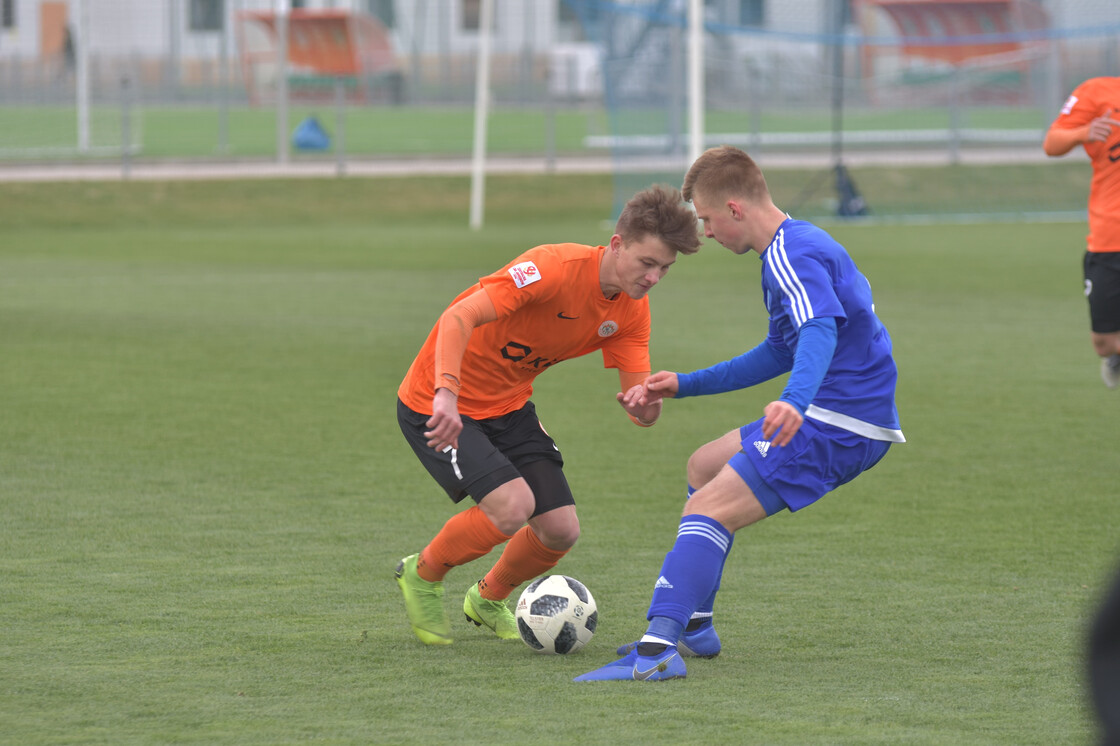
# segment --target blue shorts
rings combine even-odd
[[[850,481],[879,462],[890,447],[891,442],[874,440],[807,418],[791,442],[783,447],[772,446],[762,435],[762,418],[740,428],[742,449],[727,462],[744,479],[769,516],[787,508],[793,512],[808,506],[838,487]]]

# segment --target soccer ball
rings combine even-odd
[[[579,581],[565,575],[550,575],[534,580],[521,594],[515,610],[519,633],[524,642],[536,652],[547,654],[565,654],[577,651],[591,639],[595,631],[598,619],[596,602],[587,588]]]

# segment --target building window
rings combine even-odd
[[[189,11],[189,27],[191,31],[220,31],[223,27],[223,0],[190,0]]]
[[[743,26],[763,26],[765,21],[764,8],[764,0],[740,0],[739,7],[739,24]]]
[[[570,4],[564,0],[559,0],[558,7],[558,21],[561,23],[573,23],[577,22],[577,17],[575,9]]]
[[[388,29],[394,29],[396,25],[394,0],[367,0],[367,10],[369,14],[376,18]]]
[[[462,5],[462,30],[467,31],[478,31],[480,27],[480,0],[463,0]]]
[[[0,28],[14,28],[16,24],[15,0],[0,0]]]
[[[461,0],[461,30],[477,32],[480,28],[481,6],[481,0]],[[492,14],[493,15],[491,28],[492,32],[498,28],[498,15],[496,7]],[[495,7],[497,4],[498,0],[494,0]]]
[[[584,22],[593,23],[599,23],[605,11],[597,5],[585,4],[580,5],[578,10],[570,3],[565,0],[560,0],[558,7],[558,20],[562,23]]]
[[[579,5],[578,9],[569,0],[559,0],[557,17],[559,33],[563,41],[585,41],[599,38],[605,12],[599,6],[585,3],[580,0],[576,0]]]

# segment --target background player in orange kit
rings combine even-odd
[[[1048,131],[1043,144],[1044,151],[1050,156],[1062,156],[1081,144],[1091,160],[1093,171],[1088,203],[1089,229],[1086,252],[1083,260],[1085,293],[1089,303],[1092,345],[1101,359],[1101,377],[1110,389],[1120,384],[1120,77],[1097,77],[1085,81],[1074,90]]]
[[[676,189],[658,186],[641,191],[625,205],[607,247],[567,243],[536,246],[457,296],[433,328],[398,390],[398,419],[402,432],[425,467],[456,504],[469,495],[476,504],[452,517],[421,552],[402,559],[396,571],[412,630],[426,645],[452,642],[449,620],[442,602],[442,580],[450,569],[486,555],[497,545],[509,541],[494,567],[466,593],[462,608],[468,619],[505,639],[519,638],[515,620],[505,601],[517,586],[552,569],[577,540],[580,526],[558,448],[541,426],[530,398],[535,377],[557,363],[602,349],[605,366],[619,369],[620,391],[616,397],[636,425],[651,426],[660,414],[661,402],[643,406],[623,403],[623,394],[650,375],[650,313],[647,292],[663,278],[680,253],[694,254],[700,246],[697,218]]]

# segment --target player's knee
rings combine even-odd
[[[574,546],[580,535],[580,525],[574,510],[562,510],[551,511],[533,522],[533,527],[542,543],[547,547],[554,550],[567,550]],[[546,517],[546,520],[538,520]]]
[[[531,505],[529,509],[522,509],[517,506],[509,506],[496,515],[490,515],[492,521],[500,532],[507,535],[511,535],[517,532],[521,527],[525,525],[531,512]]]
[[[700,451],[696,451],[689,458],[686,469],[688,484],[695,489],[697,489],[707,482],[700,467],[700,462],[699,457]]]
[[[1107,357],[1114,354],[1120,353],[1120,334],[1094,334],[1092,340],[1096,354],[1101,357]]]
[[[574,525],[564,527],[557,531],[554,530],[542,538],[542,542],[548,547],[555,550],[566,550],[572,548],[577,541],[580,535],[580,528],[577,521]]]
[[[697,491],[684,507],[683,515],[700,514],[716,520],[728,530],[733,533],[739,529],[764,519],[768,514],[757,498],[745,483],[737,480],[731,489],[727,489],[727,483],[716,483],[706,489]]]
[[[501,533],[511,535],[525,525],[534,510],[535,500],[532,492],[527,485],[520,481],[508,483],[488,495],[479,503],[490,520]]]
[[[710,448],[706,446],[695,451],[689,459],[687,465],[687,472],[688,484],[696,490],[707,484],[717,474],[722,463],[718,464],[714,463]]]

